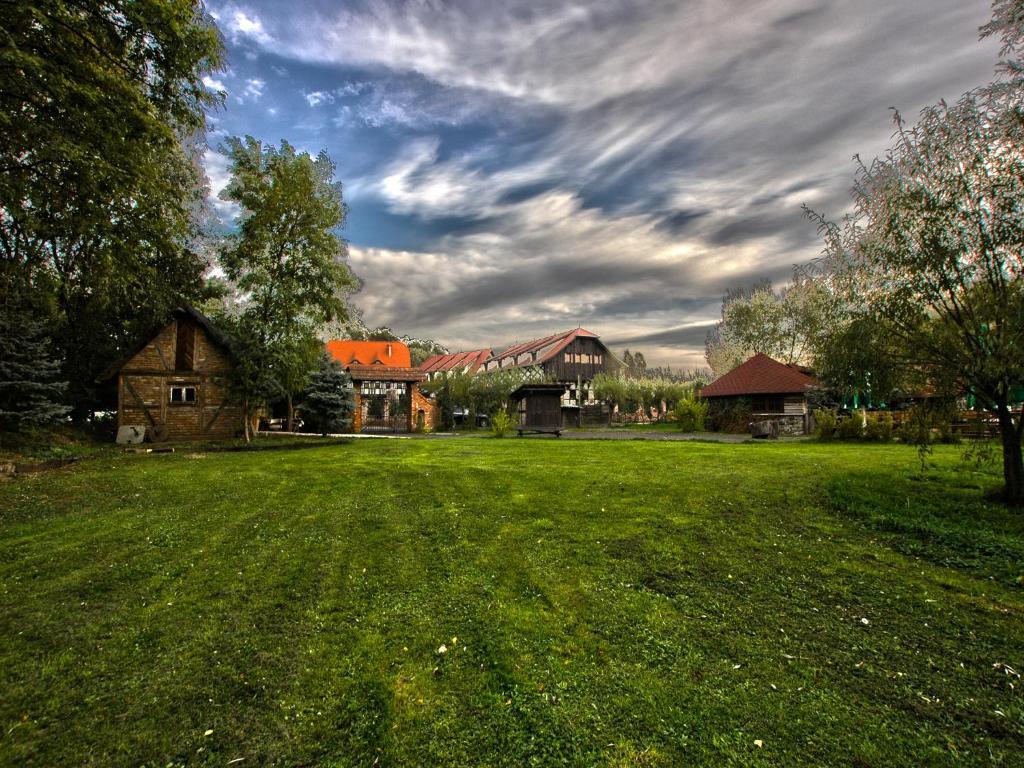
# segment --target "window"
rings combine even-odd
[[[567,363],[572,363],[572,354],[569,352],[565,352],[564,355],[564,362]]]
[[[170,403],[175,404],[188,405],[195,404],[197,399],[197,387],[185,385],[172,385],[170,391]]]

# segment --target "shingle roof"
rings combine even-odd
[[[417,368],[379,365],[364,365],[354,364],[348,366],[347,370],[354,381],[397,381],[418,382],[426,380],[426,374]]]
[[[494,353],[490,348],[442,355],[436,355],[429,358],[419,366],[420,370],[426,373],[433,373],[465,368],[468,373],[474,373]]]
[[[353,365],[380,365],[403,368],[411,368],[411,359],[409,350],[406,344],[396,341],[371,341],[331,340],[325,344],[328,355],[345,367]]]
[[[716,397],[739,396],[759,394],[802,394],[821,385],[816,379],[800,370],[797,366],[783,364],[763,354],[759,353],[725,375],[703,388],[701,397]]]
[[[597,334],[581,328],[577,328],[549,336],[513,345],[502,351],[491,356],[488,360],[499,360],[511,357],[515,358],[524,353],[536,353],[536,357],[527,364],[532,365],[544,363],[556,355],[574,340],[581,337],[592,338],[598,338]]]

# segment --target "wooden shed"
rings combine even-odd
[[[559,437],[563,426],[562,401],[566,386],[562,384],[532,384],[521,386],[511,394],[510,399],[516,409],[518,416],[516,429],[520,436],[525,432],[552,433]]]
[[[703,388],[700,395],[709,402],[710,411],[743,405],[748,408],[754,421],[775,421],[781,434],[806,434],[813,430],[807,394],[820,387],[819,382],[804,368],[779,362],[762,353],[758,353],[728,373]]]
[[[125,357],[108,368],[97,381],[105,381],[117,376],[118,412],[118,427],[135,426],[145,428],[150,438],[159,441],[170,439],[182,440],[233,437],[243,429],[242,407],[229,402],[223,378],[234,366],[230,343],[202,313],[187,305],[175,310],[171,321],[153,337],[141,343]]]

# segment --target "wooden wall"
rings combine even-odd
[[[552,359],[543,364],[544,371],[558,381],[573,382],[577,380],[591,381],[597,373],[612,373],[620,367],[609,351],[597,338],[580,337],[575,339]],[[601,362],[597,364],[595,356],[600,356]]]
[[[233,437],[242,427],[241,407],[226,403],[226,393],[222,378],[231,368],[231,359],[220,345],[213,341],[202,327],[187,316],[181,316],[165,328],[122,367],[118,381],[118,425],[165,426],[170,439],[225,438]],[[193,334],[193,370],[175,370],[179,324],[187,339]],[[196,403],[171,403],[171,388],[175,386],[194,386],[196,390]]]

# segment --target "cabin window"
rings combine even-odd
[[[197,397],[197,386],[175,385],[170,387],[170,403],[175,404],[188,405],[196,403]]]
[[[175,370],[184,371],[194,370],[195,334],[195,326],[189,322],[178,320],[177,327],[175,357]]]
[[[775,396],[755,396],[751,398],[751,409],[753,413],[772,414],[779,413],[783,413],[784,409],[783,403],[784,398]]]
[[[595,364],[599,365],[603,363],[603,358],[601,354],[597,354],[596,356],[595,354]]]
[[[571,363],[572,361],[572,354],[568,352],[564,352],[564,362],[567,363]]]

